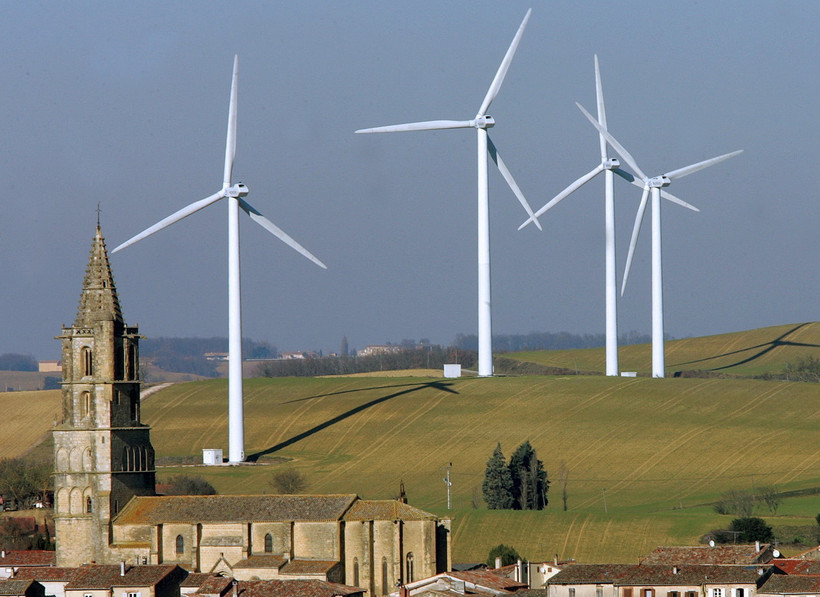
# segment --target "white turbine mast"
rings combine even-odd
[[[620,163],[617,159],[608,156],[606,138],[599,132],[600,151],[601,161],[593,170],[578,179],[553,198],[534,214],[534,218],[540,216],[591,180],[601,172],[605,172],[605,268],[606,272],[605,291],[606,335],[606,374],[610,376],[619,375],[618,352],[617,302],[616,267],[613,173],[638,186],[643,187],[632,175],[620,168]],[[596,54],[594,58],[598,122],[603,129],[607,129],[605,108],[598,59]],[[519,231],[534,221],[532,217],[519,226]]]
[[[487,130],[495,125],[495,119],[487,113],[491,104],[498,94],[531,14],[529,8],[474,118],[470,120],[457,121],[449,120],[436,120],[378,127],[357,130],[356,133],[374,133],[473,128],[477,130],[478,150],[478,299],[478,376],[489,376],[493,375],[492,352],[491,292],[488,181],[488,152],[496,164],[500,172],[527,213],[541,229],[540,224],[510,172],[489,137]]]
[[[238,56],[234,56],[222,188],[211,196],[193,203],[181,209],[116,247],[112,254],[222,199],[227,199],[228,213],[228,285],[229,305],[228,309],[229,329],[229,463],[239,463],[245,461],[242,373],[240,263],[239,228],[239,209],[245,212],[251,219],[292,248],[324,269],[325,265],[297,242],[260,213],[244,199],[249,189],[242,183],[232,184],[232,172],[236,150]]]
[[[648,197],[651,190],[652,204],[652,376],[661,378],[665,376],[662,270],[661,227],[661,197],[665,198],[695,211],[700,211],[687,203],[662,190],[671,184],[672,180],[686,176],[735,156],[744,150],[739,150],[709,159],[653,177],[648,177],[640,168],[630,153],[576,101],[577,106],[596,128],[599,132],[642,181],[643,192],[633,229],[622,285],[622,295],[625,289],[637,240],[645,211]]]

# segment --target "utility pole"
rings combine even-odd
[[[448,466],[441,467],[441,469],[445,470],[445,476],[443,480],[447,488],[447,509],[450,510],[451,508],[451,489],[452,483],[450,479],[450,470],[452,467],[452,462],[450,462]]]

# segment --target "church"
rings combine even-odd
[[[64,567],[88,564],[177,564],[191,572],[220,573],[240,580],[317,579],[363,587],[369,596],[389,594],[398,585],[434,575],[451,569],[451,522],[397,500],[366,500],[352,494],[324,495],[263,495],[157,496],[155,458],[149,427],[140,421],[139,330],[124,322],[104,239],[98,224],[93,241],[75,323],[62,329],[62,416],[54,428],[55,525],[57,565]]]

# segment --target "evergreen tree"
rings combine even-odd
[[[512,480],[510,475],[510,471],[507,465],[499,443],[493,453],[492,457],[488,460],[482,487],[483,495],[485,501],[489,509],[512,509],[514,503],[512,493]]]
[[[525,441],[516,450],[510,458],[509,468],[512,484],[513,508],[523,510],[542,510],[548,503],[547,494],[549,483],[546,472],[543,467],[543,462],[538,459],[536,452],[529,442]]]

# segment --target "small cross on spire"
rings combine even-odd
[[[96,210],[97,214],[97,228],[100,228],[100,215],[101,213],[100,202],[98,202]]]

